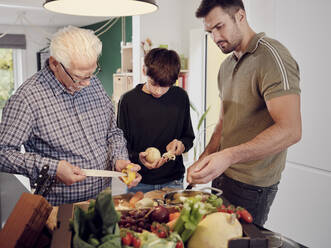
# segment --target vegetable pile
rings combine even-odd
[[[236,208],[232,205],[224,206],[222,199],[213,194],[206,198],[201,195],[197,195],[193,197],[184,197],[180,200],[184,203],[182,207],[168,208],[164,206],[158,206],[147,209],[136,209],[128,211],[123,211],[121,216],[115,209],[110,189],[108,188],[100,193],[95,201],[91,200],[88,210],[86,211],[78,207],[74,208],[74,217],[71,223],[73,231],[73,248],[91,248],[95,247],[102,248],[117,248],[121,247],[128,248],[184,248],[184,243],[190,248],[207,247],[227,247],[227,243],[230,238],[242,237],[242,227],[238,220],[241,219],[249,223],[253,221],[252,216],[246,210],[241,207]],[[141,199],[138,193],[135,200]]]

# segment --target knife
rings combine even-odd
[[[128,175],[126,174],[121,172],[105,170],[100,170],[86,169],[82,169],[82,171],[87,175],[85,176],[100,177],[120,177]]]

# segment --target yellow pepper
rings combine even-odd
[[[131,171],[131,170],[134,166],[132,164],[128,164],[126,168],[122,170],[122,174],[123,173],[127,174],[127,176],[123,176],[122,179],[125,184],[128,185],[136,178],[136,173],[135,171]]]

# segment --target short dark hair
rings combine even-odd
[[[148,52],[144,59],[144,61],[146,68],[146,73],[154,82],[163,87],[170,86],[174,84],[178,78],[179,73],[181,65],[180,64],[180,59],[178,55],[175,51],[162,48],[154,48]]]
[[[202,0],[202,1],[199,7],[196,12],[196,16],[197,18],[201,18],[206,17],[211,10],[216,7],[220,7],[233,18],[234,18],[234,14],[240,9],[245,10],[242,0]]]

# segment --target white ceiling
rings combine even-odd
[[[53,13],[44,9],[43,6],[44,0],[0,0],[0,24],[11,25],[44,26],[65,26],[70,24],[77,26],[82,26],[95,23],[101,21],[109,19],[104,17],[88,17],[65,15],[61,14]]]

